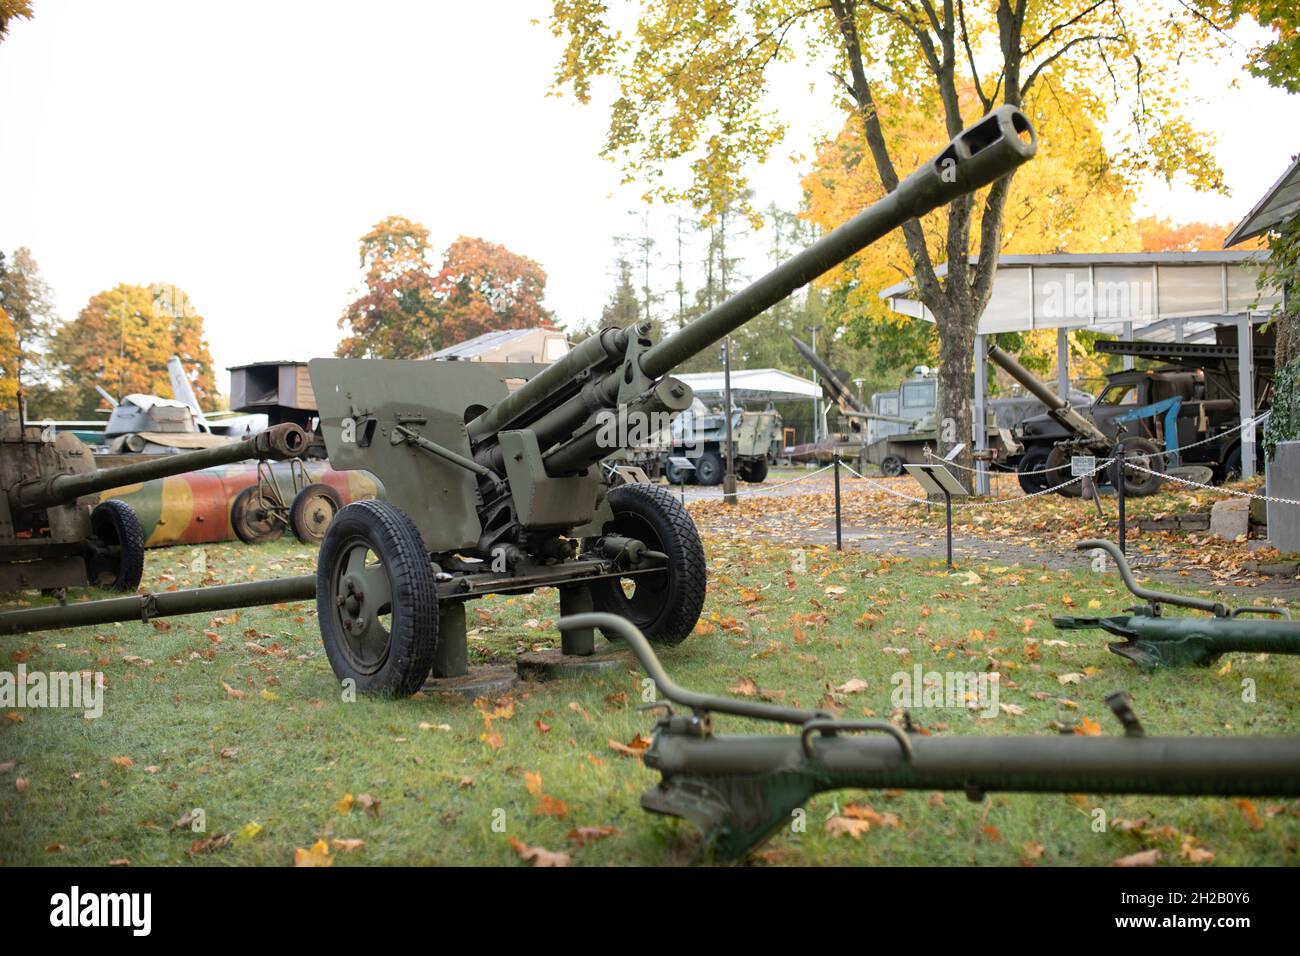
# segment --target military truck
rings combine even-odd
[[[1104,354],[1125,355],[1161,363],[1155,368],[1126,370],[1107,374],[1105,384],[1082,414],[1113,442],[1123,427],[1125,435],[1148,439],[1164,449],[1169,465],[1205,465],[1211,469],[1216,484],[1233,479],[1241,474],[1241,454],[1238,347],[1234,344],[1102,340],[1095,347]],[[1069,478],[1062,468],[1060,475],[1048,469],[1048,457],[1056,445],[1069,439],[1073,433],[1055,418],[1046,414],[1025,419],[1016,434],[1024,450],[1016,466],[1022,488],[1029,494]],[[1256,334],[1254,353],[1256,411],[1266,410],[1271,403],[1275,353],[1272,332]],[[1233,329],[1222,328],[1219,337],[1235,334]]]

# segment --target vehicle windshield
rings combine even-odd
[[[1125,405],[1137,403],[1137,395],[1135,386],[1126,384],[1113,384],[1106,387],[1097,399],[1097,405]]]

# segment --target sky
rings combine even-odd
[[[0,249],[31,247],[63,318],[73,318],[91,295],[120,283],[174,283],[187,291],[205,323],[216,366],[330,355],[341,334],[336,321],[361,281],[357,239],[384,216],[401,214],[429,226],[438,255],[458,235],[480,236],[540,261],[548,275],[547,305],[570,327],[596,318],[612,287],[613,236],[637,229],[640,189],[620,185],[618,168],[598,156],[608,121],[605,105],[546,97],[559,46],[546,27],[546,0],[395,2],[273,2],[244,8],[216,2],[35,0],[35,20],[13,23],[0,51]],[[1243,74],[1232,89],[1220,68],[1191,76],[1202,124],[1217,135],[1231,196],[1199,195],[1185,186],[1146,182],[1139,193],[1139,211],[1185,220],[1237,221],[1281,173],[1300,144],[1300,97],[1288,97]],[[814,141],[840,124],[824,88],[809,92],[810,77],[795,64],[778,73],[773,101],[792,131],[771,161],[753,172],[759,204],[797,205],[800,169],[785,158],[793,153],[812,154]],[[667,243],[668,214],[654,215]]]

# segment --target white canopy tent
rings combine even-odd
[[[816,384],[799,376],[773,368],[735,370],[731,371],[731,388],[733,401],[740,403],[748,402],[814,400],[820,397],[821,390]],[[724,391],[724,376],[722,371],[699,373],[682,373],[674,376],[690,386],[697,396],[720,397]]]
[[[986,338],[991,334],[1055,328],[1058,333],[1058,394],[1069,393],[1068,331],[1075,327],[1113,333],[1122,339],[1191,342],[1214,337],[1216,326],[1235,325],[1239,349],[1241,392],[1240,399],[1242,422],[1254,419],[1254,370],[1251,325],[1265,321],[1281,294],[1260,292],[1255,285],[1266,252],[1219,251],[1211,252],[1168,253],[1012,255],[999,257],[990,301],[980,319],[975,342],[975,421],[982,420],[987,401]],[[913,278],[880,292],[893,311],[931,322],[934,318],[917,297]],[[1253,429],[1243,429],[1242,475],[1253,475],[1255,458]],[[981,462],[980,493],[987,493],[988,481]],[[976,448],[983,448],[987,439],[977,433]],[[946,275],[946,264],[937,270],[941,278]],[[1125,357],[1125,367],[1132,367],[1132,358]]]

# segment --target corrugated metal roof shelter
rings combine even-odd
[[[1229,234],[1224,243],[1225,248],[1265,233],[1300,213],[1300,154],[1297,154],[1290,166],[1249,212],[1239,225]]]
[[[977,422],[987,401],[986,337],[991,334],[1056,328],[1058,332],[1058,395],[1069,391],[1068,329],[1081,327],[1112,333],[1124,339],[1189,342],[1215,336],[1215,326],[1234,325],[1237,329],[1241,367],[1241,414],[1243,422],[1254,418],[1252,324],[1264,322],[1281,298],[1280,291],[1257,290],[1257,279],[1267,251],[1211,251],[1146,253],[1010,255],[999,257],[990,301],[980,319],[975,342],[975,406]],[[931,322],[934,318],[916,296],[915,281],[910,278],[879,293],[896,312]],[[1248,477],[1254,472],[1253,429],[1243,430],[1242,476]],[[942,278],[947,272],[946,264],[936,270]],[[983,436],[976,435],[976,447],[983,447]],[[981,475],[980,490],[987,489],[987,480]]]
[[[529,328],[491,331],[461,343],[443,348],[427,358],[443,361],[516,362],[549,363],[568,353],[569,347],[562,331],[537,327]]]

